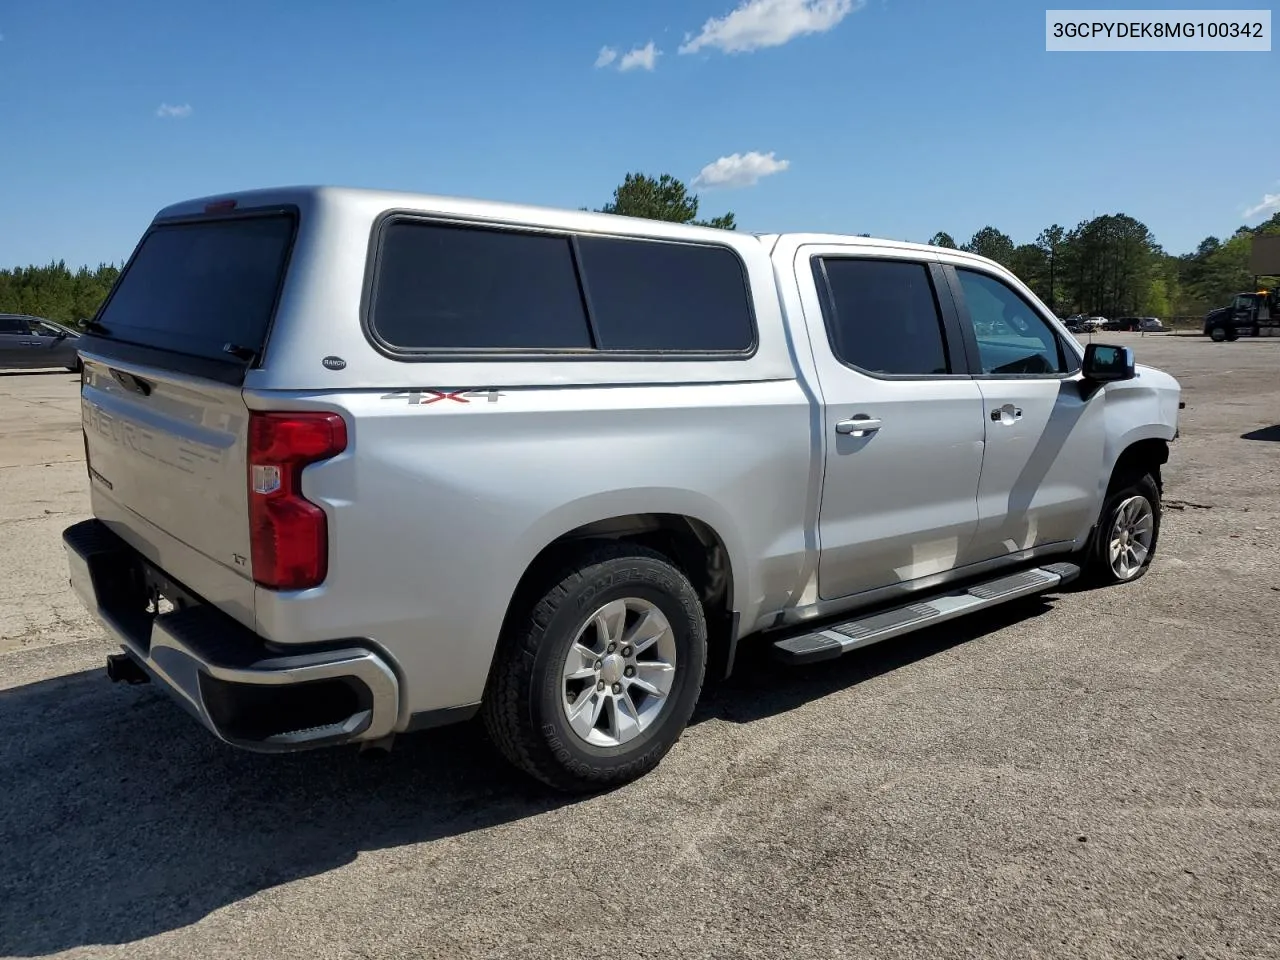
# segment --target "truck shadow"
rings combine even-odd
[[[569,800],[540,789],[508,768],[474,724],[402,738],[390,756],[343,750],[267,758],[222,747],[156,688],[117,688],[95,669],[0,693],[0,764],[4,784],[0,826],[0,956],[40,956],[84,946],[127,943],[192,924],[221,907],[273,887],[351,863],[360,851],[412,844],[457,835],[549,811]]]
[[[221,746],[157,689],[147,687],[119,689],[94,669],[0,692],[0,770],[4,770],[0,835],[0,955],[32,957],[83,947],[125,944],[195,923],[219,908],[290,881],[320,874],[351,862],[363,851],[423,843],[532,817],[576,801],[545,790],[507,767],[475,723],[403,737],[389,756],[340,750],[267,758]],[[812,667],[781,670],[767,658],[764,642],[744,648],[735,677],[705,695],[693,723],[718,718],[747,723],[784,712],[1034,614],[1036,604],[1023,602]]]
[[[35,369],[17,368],[15,369],[0,369],[0,378],[36,376],[65,376],[69,378],[74,378],[73,382],[79,382],[79,374],[64,368],[41,368]]]
[[[739,647],[733,677],[705,692],[692,723],[714,718],[732,722],[749,723],[786,712],[852,686],[902,668],[985,635],[1044,614],[1053,608],[1042,596],[1036,596],[1004,604],[889,641],[845,654],[837,659],[800,667],[781,666],[772,658],[768,642],[756,637]]]
[[[1267,427],[1260,428],[1241,435],[1241,439],[1247,440],[1269,442],[1280,442],[1280,425],[1275,425]]]

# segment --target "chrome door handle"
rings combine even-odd
[[[838,421],[835,426],[837,434],[844,435],[860,436],[879,431],[882,426],[882,420],[870,418],[863,416],[855,416],[854,418]]]

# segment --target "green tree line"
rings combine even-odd
[[[44,266],[31,266],[0,270],[0,313],[16,313],[32,315],[73,326],[82,319],[93,317],[119,275],[119,267],[102,263],[95,269],[82,267],[75,271],[70,270],[63,260]]]
[[[1032,242],[1020,244],[994,226],[984,226],[962,245],[942,231],[929,240],[935,245],[966,250],[988,257],[1011,269],[1058,315],[1082,314],[1112,317],[1139,315],[1197,316],[1229,302],[1232,295],[1252,288],[1255,281],[1248,268],[1251,236],[1280,232],[1280,213],[1255,228],[1240,227],[1228,238],[1207,237],[1190,253],[1179,256],[1166,253],[1146,224],[1119,212],[1096,217],[1068,228],[1055,224],[1044,229]],[[26,313],[69,324],[93,316],[119,274],[119,267],[109,264],[72,271],[62,262],[0,270],[0,312]],[[656,177],[629,172],[600,212],[734,230],[737,224],[733,211],[708,219],[699,219],[699,197],[678,179],[667,174]],[[1264,278],[1263,282],[1276,283],[1280,278]]]
[[[962,249],[993,259],[1012,270],[1058,315],[1080,314],[1113,317],[1139,315],[1168,316],[1198,316],[1215,307],[1226,305],[1234,294],[1252,289],[1256,279],[1249,271],[1250,240],[1253,235],[1280,233],[1280,213],[1255,228],[1240,227],[1228,238],[1207,237],[1194,252],[1179,256],[1166,253],[1145,224],[1125,214],[1108,214],[1084,221],[1069,229],[1055,223],[1042,231],[1033,242],[1016,245],[1009,236],[991,225],[981,228],[963,245],[942,231],[929,241],[938,246]],[[1278,278],[1261,278],[1263,282],[1275,283]]]

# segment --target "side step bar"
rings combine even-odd
[[[1080,575],[1080,567],[1074,564],[1059,561],[976,584],[964,589],[940,594],[899,607],[867,615],[780,640],[773,644],[776,657],[788,664],[805,664],[836,658],[848,652],[1009,601],[1045,592],[1073,581]]]

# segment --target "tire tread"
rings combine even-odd
[[[655,767],[673,744],[658,738],[647,751],[624,765],[603,772],[586,765],[573,764],[566,751],[556,751],[539,730],[535,729],[530,709],[535,679],[535,662],[553,618],[576,589],[607,572],[603,568],[617,560],[641,560],[659,563],[675,584],[662,584],[687,607],[691,602],[699,608],[696,622],[703,626],[695,641],[705,643],[705,624],[695,592],[683,573],[663,554],[638,544],[603,544],[560,564],[544,582],[551,584],[526,614],[511,622],[498,644],[482,711],[487,732],[501,754],[515,766],[555,789],[574,792],[593,791],[633,780]],[[704,676],[696,677],[696,687],[700,690]]]
[[[1138,468],[1131,468],[1117,473],[1109,485],[1097,526],[1083,555],[1082,582],[1096,586],[1130,584],[1142,578],[1149,569],[1158,548],[1161,516],[1161,497],[1159,484],[1151,471]],[[1105,538],[1109,529],[1113,505],[1123,494],[1131,490],[1147,497],[1152,506],[1155,519],[1155,536],[1147,563],[1137,575],[1127,580],[1118,580],[1112,572],[1106,553]]]

